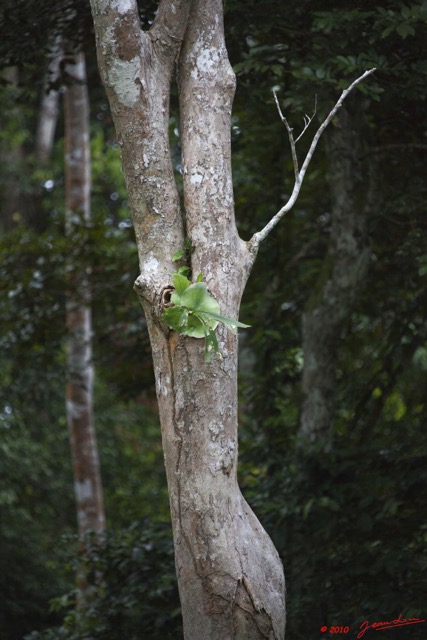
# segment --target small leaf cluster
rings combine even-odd
[[[171,306],[166,307],[162,315],[163,320],[169,328],[182,334],[195,338],[205,338],[205,362],[210,362],[212,352],[219,353],[218,342],[215,333],[215,329],[220,321],[224,324],[236,335],[238,327],[245,328],[249,326],[221,315],[218,302],[208,293],[206,285],[202,280],[201,273],[194,284],[183,274],[181,270],[173,274],[172,280],[174,291],[171,296]]]

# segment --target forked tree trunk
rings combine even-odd
[[[122,153],[122,160],[137,241],[141,274],[134,285],[145,310],[152,347],[173,526],[176,563],[186,640],[278,640],[284,637],[285,619],[284,575],[282,565],[274,546],[240,493],[237,480],[237,339],[223,327],[217,330],[221,356],[205,364],[203,341],[171,332],[162,321],[163,304],[170,303],[172,255],[183,248],[186,236],[191,240],[192,250],[188,263],[194,280],[201,272],[223,315],[237,319],[241,297],[259,245],[296,201],[307,167],[323,131],[352,89],[374,70],[367,71],[344,92],[315,135],[303,165],[299,170],[292,132],[284,117],[291,144],[296,183],[288,202],[247,244],[239,238],[235,224],[231,169],[230,124],[235,81],[224,44],[222,0],[161,0],[155,22],[148,32],[141,31],[136,0],[91,0],[96,35],[99,67],[106,88]],[[168,133],[170,84],[177,61],[181,123],[183,183],[185,213],[181,209],[171,163]]]
[[[283,568],[275,548],[242,496],[237,483],[237,339],[225,328],[217,330],[222,357],[204,363],[204,341],[172,333],[161,320],[163,295],[171,283],[172,255],[183,246],[186,235],[192,241],[191,268],[194,279],[200,272],[224,314],[237,319],[240,299],[254,257],[238,236],[235,224],[230,159],[230,119],[235,80],[224,45],[221,1],[162,0],[153,28],[142,33],[134,0],[92,0],[100,69],[107,90],[119,140],[138,246],[141,274],[135,285],[144,307],[151,338],[173,526],[176,563],[186,640],[238,639],[243,640],[279,639],[284,637],[285,613]],[[168,131],[170,81],[178,57],[185,214],[181,211],[170,158]]]
[[[80,263],[77,252],[70,252],[74,254],[69,263],[69,275],[66,310],[66,322],[68,331],[67,350],[67,420],[70,439],[80,547],[80,553],[84,553],[84,538],[90,532],[101,533],[105,525],[99,459],[93,419],[93,383],[91,306],[88,267]],[[71,243],[73,231],[80,232],[90,219],[90,166],[88,97],[86,83],[85,61],[83,54],[77,54],[73,63],[68,64],[66,69],[72,81],[64,93],[65,125],[65,165],[66,231]],[[77,572],[78,605],[84,605],[90,591],[82,571]]]

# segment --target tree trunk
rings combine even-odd
[[[17,66],[6,68],[2,74],[2,80],[6,83],[3,89],[6,99],[7,115],[2,125],[0,122],[0,131],[2,135],[0,139],[0,160],[4,169],[1,194],[0,223],[3,231],[7,231],[20,224],[27,222],[29,217],[28,186],[26,182],[27,176],[23,174],[25,164],[24,159],[23,137],[18,132],[23,129],[23,119],[21,107],[15,102],[19,79],[19,71]],[[9,129],[13,132],[13,136],[7,135]]]
[[[59,91],[51,86],[53,82],[58,81],[61,56],[61,49],[59,37],[53,40],[52,48],[49,57],[49,62],[44,84],[43,93],[39,111],[39,116],[36,135],[35,154],[37,159],[41,164],[45,164],[50,157],[53,146],[56,126],[58,117],[59,99]]]
[[[224,314],[237,319],[241,296],[253,259],[235,227],[230,159],[230,118],[235,79],[225,52],[221,1],[179,0],[161,2],[155,22],[149,32],[141,32],[136,4],[131,0],[92,0],[100,69],[107,90],[119,140],[138,247],[141,273],[135,286],[145,310],[152,347],[172,517],[177,572],[183,613],[185,639],[191,640],[284,638],[285,617],[283,568],[274,546],[243,498],[237,483],[237,339],[223,326],[217,330],[222,357],[204,363],[204,341],[171,332],[160,319],[164,303],[169,302],[173,254],[183,247],[185,236],[190,237],[193,249],[189,263],[194,279],[200,272]],[[178,57],[185,216],[182,212],[171,165],[168,134],[170,81]]]
[[[39,232],[43,231],[46,226],[46,221],[42,211],[40,188],[36,186],[29,170],[26,145],[27,139],[27,128],[25,111],[22,107],[22,97],[19,95],[21,91],[19,84],[19,68],[15,66],[6,68],[2,74],[2,78],[6,83],[2,90],[3,94],[2,98],[5,117],[0,125],[0,160],[3,169],[0,187],[0,227],[4,232],[19,226],[26,225]]]
[[[351,108],[342,107],[338,113],[336,125],[327,133],[327,154],[329,166],[332,222],[328,249],[317,284],[303,314],[303,340],[304,360],[303,383],[304,399],[300,421],[299,446],[303,448],[305,444],[319,442],[327,452],[332,446],[335,405],[336,367],[341,332],[351,312],[353,305],[362,292],[368,269],[370,250],[368,231],[368,223],[375,205],[373,194],[378,185],[376,181],[377,175],[368,151],[369,132],[362,105],[355,101]]]
[[[98,452],[93,420],[93,370],[91,345],[92,331],[89,283],[89,267],[79,264],[79,258],[76,251],[69,262],[69,275],[66,318],[68,332],[67,351],[67,418],[71,448],[80,548],[80,552],[84,554],[84,538],[90,532],[100,533],[105,528],[102,489]],[[89,115],[84,54],[77,54],[73,63],[67,64],[67,72],[74,81],[64,91],[65,125],[65,182],[66,204],[66,231],[72,243],[73,232],[80,232],[90,219],[90,174]],[[83,574],[80,570],[77,577],[78,604],[83,605],[87,599],[88,587]]]

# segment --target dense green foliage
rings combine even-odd
[[[226,0],[226,24],[230,55],[238,77],[232,136],[237,219],[242,236],[247,239],[280,208],[291,191],[293,171],[285,131],[277,115],[271,91],[274,86],[294,130],[302,128],[303,114],[312,112],[316,92],[320,119],[343,87],[368,67],[378,66],[375,76],[360,89],[374,142],[370,152],[378,167],[378,209],[370,221],[370,268],[364,290],[336,337],[338,348],[333,450],[326,452],[321,441],[303,450],[297,447],[303,362],[301,316],[324,268],[331,223],[331,196],[327,146],[320,145],[296,207],[262,246],[244,298],[241,316],[253,327],[242,333],[240,479],[245,495],[274,540],[286,567],[289,639],[319,638],[321,625],[350,625],[353,634],[363,620],[387,620],[400,614],[426,617],[427,587],[427,446],[425,389],[427,385],[427,243],[425,161],[427,123],[426,114],[425,2],[332,3],[267,0]],[[1,53],[3,65],[17,64],[19,83],[1,88],[0,193],[2,198],[0,252],[0,637],[5,640],[94,637],[98,640],[181,638],[162,456],[148,341],[143,314],[131,287],[138,267],[118,152],[107,104],[98,80],[87,3],[74,13],[72,30],[84,44],[89,60],[92,120],[93,223],[74,229],[73,244],[64,238],[63,137],[60,122],[52,161],[42,169],[34,162],[34,139],[49,31],[66,4],[45,2],[4,2]],[[74,612],[75,518],[64,404],[64,324],[65,256],[91,268],[96,379],[95,410],[108,524],[105,541],[90,544],[86,567],[97,593],[90,607],[78,615]],[[21,215],[7,221],[7,191],[19,184]],[[424,638],[425,624],[393,632],[395,638]],[[174,164],[179,166],[179,134],[175,112],[171,118]],[[302,157],[313,124],[297,147]],[[27,30],[24,40],[15,36],[22,29]]]
[[[88,540],[88,553],[84,565],[89,581],[95,588],[93,603],[76,612],[73,598],[67,596],[53,600],[53,609],[68,610],[62,626],[26,636],[26,640],[79,640],[87,637],[106,640],[137,640],[142,637],[173,639],[182,633],[180,607],[176,581],[173,570],[173,548],[168,525],[143,521],[116,532],[108,532],[101,541]]]

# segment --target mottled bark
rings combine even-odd
[[[67,350],[67,420],[70,439],[79,536],[81,543],[81,552],[84,553],[84,538],[91,531],[100,533],[105,527],[99,459],[93,417],[93,394],[92,331],[88,267],[79,263],[75,254],[74,261],[69,261],[69,288],[67,292],[66,321],[68,331]],[[72,243],[73,230],[81,230],[90,218],[90,166],[88,101],[84,55],[75,55],[75,62],[67,65],[67,72],[73,81],[64,91],[65,125],[65,182],[66,204],[66,230]],[[88,591],[83,574],[79,571],[77,581],[79,604],[84,604]]]
[[[356,301],[362,293],[368,269],[370,252],[368,223],[375,204],[373,196],[377,175],[374,162],[369,153],[369,129],[360,103],[353,103],[351,108],[341,108],[335,124],[327,134],[327,153],[331,200],[331,212],[332,220],[328,250],[316,285],[303,314],[303,338],[304,360],[303,383],[304,399],[300,421],[299,444],[303,447],[305,443],[321,443],[325,450],[331,449],[333,439],[333,428],[335,405],[336,365],[341,333]]]
[[[253,257],[236,233],[230,162],[230,119],[235,80],[224,45],[221,1],[162,0],[154,26],[146,34],[140,30],[136,4],[133,0],[92,0],[100,69],[108,93],[120,145],[138,247],[141,273],[135,285],[145,310],[152,347],[173,526],[177,570],[186,640],[240,639],[244,640],[283,639],[285,616],[283,568],[275,548],[240,493],[237,481],[237,340],[225,327],[217,330],[222,357],[205,364],[203,341],[172,333],[161,320],[163,291],[170,285],[173,253],[182,248],[186,234],[191,238],[193,249],[189,265],[195,278],[200,272],[225,315],[237,318],[241,296]],[[170,81],[178,58],[185,214],[181,211],[170,159],[168,131]]]

